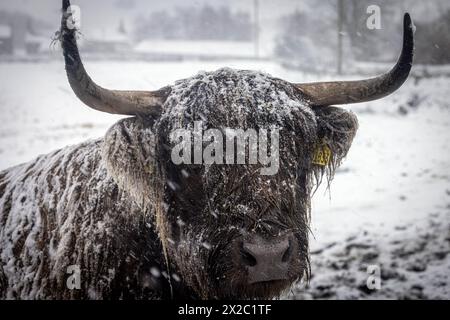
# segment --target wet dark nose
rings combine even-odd
[[[288,278],[288,270],[294,254],[294,246],[292,233],[283,236],[274,238],[267,239],[257,235],[248,237],[241,243],[240,252],[240,257],[242,265],[246,267],[248,271],[248,279],[249,283],[264,282],[278,280],[284,280]]]

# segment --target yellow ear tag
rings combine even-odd
[[[332,152],[328,145],[324,143],[318,144],[314,152],[312,163],[316,165],[322,166],[326,166],[330,161]]]

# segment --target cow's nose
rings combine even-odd
[[[292,233],[281,237],[267,239],[257,235],[248,237],[241,243],[240,254],[241,263],[248,269],[248,279],[249,283],[264,282],[278,280],[284,280],[288,278],[288,270],[294,254],[293,249],[293,238]]]

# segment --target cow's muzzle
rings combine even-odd
[[[246,236],[244,240],[237,240],[239,248],[238,263],[248,270],[248,283],[250,284],[274,281],[279,280],[287,280],[290,265],[297,253],[297,249],[292,232],[278,237],[267,238],[257,235]]]

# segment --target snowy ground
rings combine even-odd
[[[300,284],[288,294],[285,298],[366,298],[450,298],[450,145],[450,103],[446,96],[449,92],[450,78],[421,79],[418,83],[412,79],[397,93],[383,100],[349,107],[357,113],[360,123],[360,129],[346,161],[337,174],[329,192],[322,188],[317,191],[313,202],[311,248],[312,278],[309,285]],[[30,160],[38,155],[66,145],[101,136],[119,117],[103,114],[84,107],[76,98],[67,84],[62,62],[34,63],[20,63],[0,64],[0,170]],[[178,79],[196,74],[200,70],[212,70],[225,66],[236,68],[261,70],[282,78],[297,82],[331,79],[323,77],[319,78],[283,69],[277,63],[244,61],[208,62],[144,63],[132,62],[86,62],[87,69],[98,83],[109,88],[154,90]],[[366,285],[368,265],[381,272],[381,289],[369,290]]]

